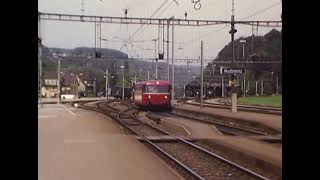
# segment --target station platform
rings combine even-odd
[[[145,146],[134,137],[125,135],[120,126],[107,116],[91,111],[72,107],[71,105],[55,104],[44,104],[38,111],[38,180],[86,180],[90,179],[99,180],[104,180],[108,179],[117,180],[131,179],[135,180],[146,179],[157,179],[161,180],[174,179],[184,179]]]
[[[72,99],[61,99],[62,104],[63,103],[78,102],[97,101],[102,100],[107,100],[107,98],[103,97],[82,97],[84,98]],[[56,104],[58,102],[58,98],[42,98],[41,101],[42,104]],[[115,99],[112,97],[108,97],[108,99]],[[38,103],[40,103],[39,101],[38,99]]]

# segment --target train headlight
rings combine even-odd
[[[167,99],[168,98],[165,94],[164,98]]]
[[[151,99],[151,95],[148,95],[148,99]]]

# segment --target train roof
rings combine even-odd
[[[145,81],[136,83],[136,84],[140,84],[153,85],[170,85],[172,84],[168,81],[162,80],[151,80],[149,81]]]

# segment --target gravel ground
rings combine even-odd
[[[206,179],[238,179],[236,180],[243,179],[247,180],[251,179],[255,179],[242,172],[235,168],[217,159],[207,155],[204,153],[194,149],[187,145],[182,143],[158,143],[157,145],[176,158],[181,162],[185,164],[201,176]]]
[[[158,131],[159,130],[151,129],[153,128],[146,126],[148,125],[141,124],[139,125],[129,126],[133,129],[139,133],[144,136],[160,136],[164,135],[163,133]]]
[[[189,136],[188,134],[183,128],[172,123],[170,123],[163,121],[162,120],[160,124],[158,124],[154,121],[145,116],[145,113],[139,113],[139,116],[142,121],[151,125],[158,128],[168,132],[177,136],[183,137],[187,137]]]
[[[269,178],[272,179],[281,179],[282,174],[281,172],[282,170],[278,168],[274,167],[269,167],[272,165],[266,165],[265,163],[258,160],[252,157],[247,156],[240,152],[234,151],[236,150],[227,149],[221,146],[211,143],[213,142],[203,141],[199,141],[201,142],[196,142],[195,144],[212,152],[229,160],[237,163],[244,167],[249,169],[259,174]]]

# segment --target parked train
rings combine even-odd
[[[162,80],[149,80],[151,81],[146,81],[134,84],[134,103],[138,106],[149,109],[161,108],[162,109],[171,109],[171,93],[172,87],[170,82]]]
[[[111,96],[112,96],[116,99],[122,99],[123,88],[119,86],[116,86],[112,88],[111,92]],[[130,87],[124,87],[124,99],[130,99],[132,96],[132,90],[134,90]]]
[[[204,84],[203,91],[204,95],[203,93],[204,98],[210,98],[221,97],[222,95],[221,88],[221,84],[217,83],[213,84]],[[195,82],[188,83],[190,84],[185,85],[185,97],[198,98],[200,98],[200,92],[201,88],[200,84]],[[224,90],[225,96],[231,96],[231,86],[227,84],[225,85],[224,86]],[[241,87],[238,85],[235,86],[236,93],[240,96],[242,92],[241,91]]]

